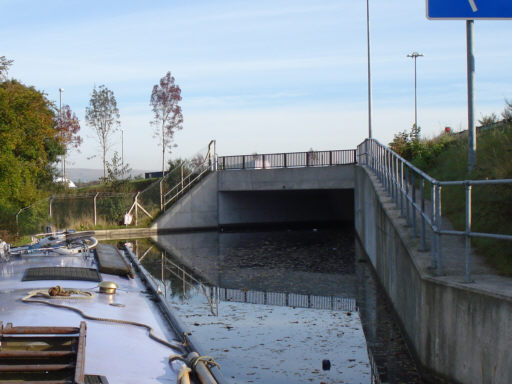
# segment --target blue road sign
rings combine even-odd
[[[478,19],[512,19],[512,0],[426,0],[427,6],[427,17],[430,19],[463,19],[467,20]]]

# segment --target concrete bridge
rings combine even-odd
[[[426,375],[434,374],[433,383],[440,377],[462,383],[512,383],[512,331],[512,279],[499,276],[483,264],[471,249],[469,240],[471,236],[510,239],[509,235],[473,233],[468,219],[465,231],[455,231],[441,215],[441,189],[443,185],[458,186],[466,189],[467,212],[471,212],[471,185],[481,183],[512,183],[512,180],[440,182],[429,177],[374,140],[367,140],[359,146],[357,151],[331,151],[311,153],[233,156],[219,158],[217,171],[208,175],[156,220],[154,227],[158,232],[304,222],[334,222],[353,221],[355,230],[396,312],[409,345]],[[431,191],[432,200],[426,200],[426,190]]]
[[[159,231],[169,231],[190,230],[262,225],[313,222],[329,224],[353,220],[354,204],[354,174],[356,155],[354,150],[291,154],[256,155],[223,157],[218,158],[219,171],[211,173],[156,220],[154,227]]]

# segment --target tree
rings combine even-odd
[[[478,122],[482,128],[483,127],[491,126],[498,122],[498,116],[495,114],[497,113],[491,113],[491,114],[483,116],[482,117]]]
[[[0,81],[7,81],[7,76],[9,69],[13,62],[13,60],[9,60],[4,56],[0,56]]]
[[[51,102],[47,99],[45,94],[14,80],[0,82],[0,222],[7,221],[6,217],[13,217],[17,210],[30,204],[41,197],[41,189],[51,184],[55,174],[55,169],[53,165],[63,150],[55,124],[55,109]]]
[[[82,138],[77,134],[80,130],[80,124],[78,119],[75,113],[71,109],[68,105],[64,105],[60,114],[57,120],[57,129],[63,145],[64,149],[64,153],[62,157],[63,165],[63,178],[66,179],[66,155],[68,151],[72,148],[78,148],[82,142]]]
[[[161,78],[158,85],[154,85],[151,96],[150,103],[155,117],[151,123],[155,130],[155,137],[160,136],[162,149],[162,176],[165,171],[165,152],[176,146],[173,142],[174,132],[182,129],[183,119],[182,110],[178,103],[182,100],[180,87],[175,84],[175,79],[169,71],[165,76]]]
[[[512,123],[512,101],[508,100],[505,100],[505,104],[506,104],[504,111],[502,112],[502,116],[504,120],[505,123]]]
[[[98,86],[98,90],[94,87],[89,104],[90,106],[86,108],[86,113],[85,118],[88,125],[95,129],[102,152],[102,160],[104,175],[105,179],[107,176],[106,160],[108,150],[110,146],[109,140],[111,135],[117,130],[120,125],[120,116],[114,93],[103,85]]]
[[[129,164],[123,164],[122,160],[117,151],[115,151],[111,161],[106,163],[107,169],[107,177],[106,182],[111,185],[117,190],[126,184],[130,178],[130,174],[131,170]]]

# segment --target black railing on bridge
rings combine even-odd
[[[353,164],[356,164],[356,150],[334,150],[330,151],[317,151],[284,153],[225,156],[218,156],[218,170],[241,169],[260,169],[283,168],[318,167]]]

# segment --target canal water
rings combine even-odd
[[[352,227],[336,228],[281,229],[264,231],[179,233],[155,237],[156,243],[148,240],[133,241],[135,250],[143,265],[152,275],[176,313],[199,342],[203,354],[212,355],[220,365],[224,376],[233,383],[370,383],[375,372],[382,383],[422,383],[415,365],[394,320],[390,305],[377,282],[369,261],[354,234]]]

